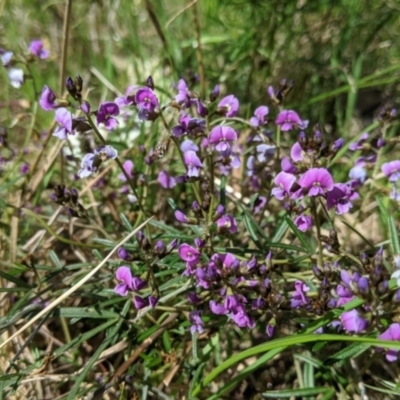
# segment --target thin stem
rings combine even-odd
[[[63,38],[62,51],[60,63],[59,87],[60,93],[63,93],[64,83],[65,79],[66,63],[67,59],[68,43],[70,23],[71,12],[72,4],[72,0],[66,0],[66,5],[64,17],[63,34]]]
[[[323,256],[322,252],[323,252],[321,240],[320,241],[321,233],[320,222],[317,210],[317,205],[314,196],[311,200],[311,208],[316,227],[317,231],[318,254],[318,256],[319,266],[322,267],[323,265]]]
[[[196,1],[193,8],[195,35],[197,44],[196,49],[196,55],[198,63],[199,74],[200,80],[201,94],[201,98],[205,99],[206,84],[205,79],[205,75],[203,59],[201,46],[201,42],[200,27],[199,18],[198,5]]]

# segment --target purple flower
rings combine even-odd
[[[204,332],[204,328],[203,327],[204,323],[201,318],[201,311],[191,311],[189,314],[189,321],[190,321],[192,325],[190,328],[190,331],[193,335],[196,331],[200,334]]]
[[[48,58],[49,54],[49,51],[43,48],[43,42],[40,40],[34,40],[30,43],[29,47],[29,51],[34,55],[42,59],[44,59]]]
[[[209,137],[209,143],[215,145],[216,150],[220,152],[224,152],[225,151],[230,150],[230,146],[229,142],[237,141],[237,133],[232,127],[228,126],[215,126],[211,131]]]
[[[233,95],[229,95],[225,97],[218,103],[217,110],[218,113],[224,115],[229,118],[236,116],[238,112],[239,108],[239,102],[237,98]]]
[[[129,267],[125,266],[124,266],[117,268],[116,274],[116,278],[119,282],[114,289],[114,292],[122,296],[126,296],[128,292],[133,290],[132,277],[131,271]]]
[[[349,186],[343,183],[339,183],[334,185],[333,189],[327,193],[327,205],[328,209],[335,207],[336,213],[340,215],[347,213],[353,205],[350,200],[355,200],[358,196],[357,192],[353,192]]]
[[[105,161],[109,159],[113,159],[117,158],[118,154],[117,150],[110,145],[103,145],[98,147],[94,150],[94,154],[99,157],[101,161]]]
[[[390,182],[396,182],[400,177],[400,160],[396,160],[386,163],[384,163],[381,167],[382,172],[388,177]]]
[[[355,166],[349,171],[349,175],[350,179],[358,181],[362,184],[365,180],[367,176],[367,172],[364,166]]]
[[[363,331],[367,328],[368,324],[368,321],[361,317],[359,313],[356,309],[352,310],[341,314],[340,319],[344,328],[347,332],[353,332],[357,333]]]
[[[367,141],[369,137],[369,133],[366,132],[362,134],[357,141],[352,143],[349,145],[349,149],[352,151],[360,150],[363,149],[363,144]]]
[[[254,209],[254,213],[257,214],[263,211],[264,208],[267,202],[267,198],[264,196],[258,196],[253,205]]]
[[[195,151],[195,152],[199,150],[199,147],[191,140],[190,139],[186,139],[181,143],[180,147],[183,153],[190,150]]]
[[[93,153],[89,153],[84,156],[81,163],[81,168],[78,172],[78,177],[83,178],[90,176],[93,172],[97,171],[98,167],[100,166],[101,162],[105,161],[109,159],[115,159],[118,155],[117,150],[112,147],[113,146],[107,145],[102,145],[95,149]]]
[[[175,101],[183,108],[187,108],[191,106],[190,96],[190,92],[185,81],[182,79],[180,79],[177,85],[178,93],[175,97]]]
[[[46,85],[45,85],[42,91],[40,98],[39,103],[43,110],[48,111],[55,109],[57,107],[57,103],[56,102],[57,98],[54,92]]]
[[[183,156],[185,165],[186,165],[187,169],[187,176],[190,177],[198,177],[200,172],[200,168],[204,167],[203,166],[203,165],[196,153],[196,152],[195,152],[191,150],[184,152]]]
[[[305,293],[306,292],[310,290],[308,286],[304,283],[301,281],[296,281],[295,284],[295,292],[292,293],[291,307],[293,308],[297,308],[301,306],[309,304],[308,303],[308,299]]]
[[[25,163],[23,163],[20,168],[20,173],[24,175],[28,173],[30,168],[29,164]]]
[[[277,146],[265,144],[261,144],[256,147],[257,155],[257,160],[262,163],[267,163],[271,158],[274,154]]]
[[[183,223],[188,223],[188,219],[186,215],[182,212],[180,210],[176,210],[174,214],[176,219],[180,222]]]
[[[303,232],[304,232],[308,230],[312,227],[313,221],[312,217],[308,215],[300,215],[295,218],[294,223],[299,230]]]
[[[98,169],[97,168],[97,167],[93,165],[93,161],[95,160],[95,155],[92,153],[87,153],[83,158],[81,164],[81,168],[78,172],[78,176],[81,178],[84,178],[89,176]]]
[[[20,88],[24,81],[24,74],[22,69],[18,68],[9,68],[8,71],[8,75],[10,82],[11,86],[12,86],[17,89]]]
[[[158,177],[158,181],[163,188],[168,189],[175,187],[177,183],[174,177],[170,176],[166,171],[163,170],[159,173]]]
[[[250,120],[250,124],[255,127],[258,127],[264,125],[268,122],[265,118],[268,114],[269,110],[267,106],[260,106],[254,111],[254,115]]]
[[[133,298],[134,307],[139,310],[139,309],[143,309],[145,307],[149,305],[149,304],[147,300],[142,298],[141,296],[135,295]]]
[[[287,131],[291,130],[295,128],[302,128],[304,127],[304,123],[296,112],[292,110],[282,110],[278,115],[275,121],[275,123],[279,126],[280,126],[282,131]]]
[[[133,175],[134,163],[130,160],[128,160],[123,163],[123,168],[126,173],[130,179],[133,179]],[[122,173],[118,176],[121,181],[126,182],[127,180],[125,174]]]
[[[135,102],[137,106],[139,113],[138,115],[140,119],[144,121],[147,120],[154,120],[158,114],[158,110],[159,104],[157,97],[151,89],[147,87],[141,87],[136,91],[135,96]]]
[[[134,105],[135,103],[135,92],[138,87],[137,85],[131,85],[126,89],[125,94],[126,95],[118,97],[113,101],[120,107],[128,106],[130,105]]]
[[[118,106],[116,103],[112,102],[105,102],[100,105],[98,112],[97,110],[97,122],[98,124],[103,123],[105,127],[107,130],[111,130],[115,129],[118,125],[118,122],[114,117],[119,115],[120,111]]]
[[[334,184],[333,179],[330,173],[326,169],[322,168],[312,168],[305,173],[299,180],[298,183],[303,190],[307,191],[309,196],[313,196],[324,195],[326,191],[332,190]]]
[[[209,303],[210,310],[215,314],[218,315],[226,315],[228,312],[228,310],[222,305],[213,300],[212,299]]]
[[[190,267],[194,266],[198,264],[200,260],[200,253],[198,250],[191,246],[185,243],[184,243],[180,245],[178,249],[178,253],[180,257],[184,262],[185,260]]]
[[[130,260],[131,257],[130,256],[129,252],[123,247],[119,247],[118,250],[118,257],[123,260],[126,261]]]
[[[206,120],[197,118],[192,118],[188,115],[182,112],[178,120],[179,124],[175,126],[171,129],[171,133],[176,137],[180,137],[187,133],[189,134],[204,133],[206,126]]]
[[[61,140],[66,140],[68,134],[74,135],[75,133],[72,128],[73,118],[71,112],[70,112],[65,108],[58,108],[55,113],[55,117],[56,121],[59,125],[56,129],[53,134],[53,136],[57,137]]]
[[[387,330],[380,335],[379,334],[378,339],[392,341],[400,341],[400,324],[398,323],[392,323]],[[398,349],[389,349],[386,354],[386,358],[389,362],[393,362],[397,360]]]
[[[300,143],[297,140],[292,147],[291,150],[290,155],[291,159],[295,162],[302,162],[304,159],[304,152],[302,148]]]
[[[286,195],[287,197],[290,193],[291,188],[296,180],[295,176],[289,173],[283,172],[281,172],[275,177],[274,182],[277,187],[272,189],[271,194],[279,200],[283,200]]]
[[[230,232],[228,233],[233,234],[237,233],[237,223],[235,219],[232,215],[228,214],[221,216],[217,221],[216,221],[219,233],[220,232]]]
[[[254,320],[248,316],[243,305],[239,305],[234,313],[229,314],[229,316],[238,326],[242,328],[247,327],[251,329],[254,328],[255,324]]]
[[[297,173],[297,169],[290,158],[283,156],[281,162],[281,167],[282,171],[291,174],[295,174]]]
[[[8,67],[10,63],[14,53],[10,51],[5,51],[1,49],[0,53],[1,55],[1,60],[4,67]]]

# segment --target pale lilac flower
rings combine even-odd
[[[273,188],[271,192],[271,194],[279,200],[283,200],[284,198],[290,194],[290,191],[293,185],[297,178],[293,175],[285,172],[281,172],[275,177],[274,182],[277,187]]]
[[[206,120],[197,118],[192,118],[188,115],[182,112],[178,120],[179,124],[175,126],[171,129],[171,133],[176,137],[180,137],[186,134],[191,134],[204,133],[206,126]]]
[[[307,231],[308,230],[312,227],[313,221],[312,217],[308,215],[299,215],[295,218],[294,223],[299,230],[303,232]]]
[[[203,166],[203,165],[196,153],[196,152],[195,152],[191,150],[184,152],[183,156],[185,165],[186,165],[187,169],[187,176],[190,177],[198,177],[200,173],[200,168],[204,167]]]
[[[39,101],[39,103],[42,109],[46,111],[50,111],[58,107],[56,102],[57,98],[54,92],[46,85],[45,85],[42,91]]]
[[[15,88],[20,88],[24,81],[24,74],[22,69],[18,68],[11,68],[9,69],[8,70],[8,76],[10,80],[10,84]]]
[[[275,121],[276,125],[280,126],[282,131],[288,131],[297,128],[302,128],[304,127],[304,123],[296,112],[292,110],[282,110],[278,115]]]
[[[34,40],[30,43],[29,47],[29,51],[34,55],[42,59],[44,59],[48,58],[49,54],[49,51],[43,48],[43,42],[40,40]]]
[[[305,293],[310,290],[308,286],[304,283],[301,281],[296,281],[295,284],[295,292],[292,293],[291,307],[293,308],[297,308],[308,304],[308,299]]]
[[[111,130],[115,129],[118,125],[118,122],[114,117],[119,115],[120,111],[118,106],[116,103],[112,102],[105,102],[100,105],[98,112],[97,110],[97,123],[99,124],[103,123],[105,127],[107,130]]]
[[[392,341],[400,341],[400,324],[398,323],[392,323],[387,330],[380,335],[379,334],[378,339]],[[396,349],[388,349],[386,354],[386,358],[389,362],[393,362],[397,360],[398,350]]]
[[[97,171],[101,163],[109,159],[115,159],[118,155],[118,151],[109,145],[102,145],[95,149],[93,153],[89,153],[84,156],[81,163],[81,168],[78,172],[78,177],[83,178],[90,176],[92,173]]]
[[[181,106],[184,108],[186,108],[190,107],[191,103],[190,98],[190,92],[185,81],[182,79],[180,79],[177,85],[178,93],[175,97],[175,101]]]
[[[123,164],[123,168],[126,173],[130,179],[133,179],[133,177],[134,163],[130,160],[126,160]],[[122,173],[118,176],[121,181],[126,182],[127,180],[125,174]]]
[[[201,334],[202,333],[204,332],[204,328],[203,327],[204,323],[201,318],[201,311],[191,311],[189,314],[189,321],[190,321],[192,325],[191,324],[190,330],[191,334],[194,334],[196,331]]]
[[[347,332],[351,332],[358,333],[364,331],[368,326],[368,321],[361,317],[359,313],[356,309],[352,310],[341,314],[340,319],[344,328]]]
[[[299,180],[298,183],[301,188],[306,191],[309,196],[313,196],[324,195],[326,191],[332,190],[334,184],[333,179],[330,173],[324,168],[312,168],[305,173]]]
[[[237,233],[237,223],[235,219],[232,215],[228,214],[221,216],[216,222],[219,231],[225,232],[226,231],[230,233],[230,234],[234,234]]]
[[[384,163],[381,167],[382,172],[388,177],[390,182],[396,182],[400,177],[400,160],[395,160],[390,162]]]
[[[181,143],[180,147],[183,153],[190,150],[195,151],[195,152],[199,150],[199,148],[192,140],[188,139],[186,139]]]
[[[136,91],[135,96],[135,102],[139,112],[139,119],[144,120],[154,120],[158,114],[159,103],[157,97],[151,89],[147,87],[141,87]]]
[[[290,155],[291,159],[295,162],[302,162],[304,159],[304,152],[299,142],[297,140],[292,147],[291,150]]]
[[[122,296],[126,296],[128,292],[133,290],[132,276],[130,268],[126,266],[122,266],[117,269],[116,273],[116,277],[119,283],[118,283],[114,289],[114,292]]]
[[[212,299],[209,303],[210,310],[215,314],[218,315],[226,315],[228,312],[228,310],[222,305],[213,300]]]
[[[168,174],[166,171],[162,170],[159,174],[158,177],[158,181],[163,188],[168,189],[175,187],[177,183],[176,179]]]
[[[176,209],[174,213],[176,220],[182,223],[188,223],[188,219],[186,215],[181,211]]]
[[[68,136],[68,134],[74,135],[75,133],[72,128],[73,118],[71,112],[70,112],[65,108],[58,108],[55,113],[55,118],[58,125],[56,129],[53,134],[53,136],[57,137],[61,140],[66,140]]]
[[[400,191],[398,189],[396,184],[394,184],[392,188],[392,190],[389,196],[392,199],[396,201],[400,201]]]
[[[105,161],[109,159],[113,159],[117,158],[118,154],[117,150],[110,145],[101,145],[94,150],[94,154],[99,157],[100,161]]]
[[[355,166],[349,171],[349,175],[350,179],[358,181],[362,184],[365,180],[367,176],[367,172],[364,166]]]
[[[283,156],[281,162],[281,168],[283,172],[291,174],[296,174],[298,170],[289,157]]]
[[[115,99],[114,102],[116,104],[120,107],[128,106],[131,105],[135,105],[135,97],[136,89],[140,86],[136,85],[131,85],[126,89],[125,94],[124,96],[120,96]]]
[[[13,56],[13,52],[9,51],[5,51],[1,52],[1,60],[4,67],[8,67],[10,64],[11,60]]]
[[[258,127],[267,124],[268,121],[264,118],[268,115],[269,111],[269,110],[267,106],[260,106],[254,111],[254,115],[250,120],[250,124],[255,127]]]
[[[224,115],[229,118],[234,117],[237,115],[239,108],[239,102],[237,98],[233,95],[229,95],[221,99],[221,100],[218,104],[217,109],[220,114]]]
[[[368,140],[369,136],[369,133],[366,132],[362,134],[357,141],[350,144],[349,146],[349,150],[354,151],[363,149],[363,147],[364,143]]]
[[[87,153],[83,158],[81,164],[81,168],[78,172],[78,176],[81,178],[85,178],[89,176],[94,172],[97,171],[97,166],[93,165],[93,163],[95,159],[95,155],[92,153]]]
[[[229,143],[237,140],[237,133],[232,127],[228,126],[215,126],[211,131],[209,137],[209,143],[216,146],[215,147],[217,151],[222,152],[229,150],[231,148]]]
[[[261,144],[256,147],[257,155],[257,160],[262,163],[266,163],[267,162],[271,159],[275,152],[277,146],[265,144]]]

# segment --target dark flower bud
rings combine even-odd
[[[307,146],[308,140],[306,136],[305,132],[301,131],[298,136],[298,139],[297,139],[303,149]]]
[[[179,243],[179,239],[173,239],[167,246],[167,252],[168,254],[172,251],[177,247]]]
[[[337,139],[334,143],[333,141],[332,147],[332,151],[336,153],[338,151],[343,147],[344,143],[344,139],[341,138]]]
[[[149,304],[153,309],[157,304],[159,299],[158,298],[158,297],[151,295],[150,295],[148,299],[149,303]]]
[[[221,204],[219,204],[216,209],[214,215],[214,219],[217,219],[221,217],[225,212],[225,207]]]
[[[220,91],[219,89],[219,85],[216,85],[213,89],[209,96],[209,98],[210,102],[214,102],[219,96]]]
[[[377,267],[370,273],[370,279],[373,286],[375,286],[382,281],[383,277],[381,268]]]
[[[206,117],[208,114],[208,110],[200,100],[197,100],[196,103],[197,109],[197,113],[202,117]]]
[[[378,286],[377,288],[377,292],[379,295],[383,295],[387,293],[389,287],[388,282],[387,280],[383,280]]]
[[[75,83],[76,89],[78,92],[79,93],[81,93],[83,88],[83,80],[80,75],[77,75],[75,79]]]
[[[196,246],[196,247],[200,249],[204,247],[206,243],[206,241],[200,238],[196,238],[195,237],[194,242]]]
[[[366,253],[361,253],[360,257],[361,263],[362,261],[363,266],[367,266],[369,263],[369,259]]]
[[[400,289],[398,289],[395,293],[393,297],[393,301],[396,303],[400,303]]]
[[[142,231],[138,231],[136,234],[136,238],[139,244],[140,245],[141,245],[143,241],[145,238],[145,237]]]
[[[166,248],[163,241],[162,240],[158,240],[156,243],[156,245],[154,247],[154,252],[159,255],[161,256],[165,254],[166,250]]]
[[[314,133],[314,135],[313,139],[315,143],[319,145],[322,144],[323,140],[323,138],[321,132],[318,130],[317,129]]]
[[[154,82],[152,76],[149,76],[146,81],[146,86],[150,88],[152,90],[154,90]]]
[[[127,383],[131,383],[133,380],[133,375],[127,375],[125,376],[125,380]]]
[[[118,257],[124,261],[128,261],[130,258],[129,252],[124,248],[122,247],[121,246],[118,250]]]
[[[74,204],[76,204],[78,200],[79,195],[78,192],[75,188],[71,188],[70,192],[71,196],[71,199]]]
[[[85,114],[89,114],[91,109],[90,105],[87,101],[83,101],[81,104],[81,109]]]
[[[383,247],[381,247],[376,254],[373,262],[375,267],[382,267],[383,263]]]
[[[192,205],[191,209],[192,207],[193,212],[197,213],[201,211],[201,209],[199,203],[197,201],[193,201]]]
[[[315,277],[321,280],[324,276],[323,272],[316,266],[315,265],[312,269],[312,271]]]
[[[369,280],[365,277],[361,277],[358,281],[357,284],[357,288],[356,292],[361,294],[362,295],[368,295],[370,292]]]

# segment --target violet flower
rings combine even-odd
[[[136,91],[135,96],[135,102],[139,112],[138,116],[140,120],[144,121],[149,120],[154,120],[158,114],[158,110],[159,104],[157,97],[151,89],[147,87],[141,87]]]
[[[324,195],[326,191],[329,191],[333,189],[334,182],[332,177],[330,173],[324,168],[313,168],[304,173],[304,174],[298,181],[299,186],[305,191],[306,191],[309,196],[313,196]]]
[[[57,98],[54,92],[46,85],[43,88],[39,101],[39,103],[42,109],[46,111],[50,111],[58,107],[56,102]]]
[[[379,334],[378,339],[392,341],[400,341],[400,324],[398,323],[392,323],[387,330],[380,335]],[[393,362],[397,360],[398,350],[396,349],[388,349],[386,353],[386,358],[389,362]]]
[[[228,151],[231,148],[229,143],[237,140],[237,133],[232,127],[228,126],[215,126],[211,131],[209,137],[209,144],[215,145],[215,149],[220,152]]]
[[[382,172],[388,177],[390,182],[395,182],[399,180],[400,176],[400,160],[395,160],[390,162],[384,163],[381,167]]]
[[[362,134],[356,142],[354,142],[349,145],[349,150],[354,151],[363,149],[363,144],[367,141],[369,137],[369,133],[366,132]]]
[[[144,300],[141,296],[135,295],[133,298],[133,303],[135,308],[139,310],[144,308],[149,305],[149,303],[145,298]]]
[[[185,243],[184,243],[180,245],[178,249],[178,253],[181,259],[186,262],[190,267],[194,266],[198,264],[200,260],[200,253],[198,250],[191,246]]]
[[[237,233],[237,223],[235,219],[232,215],[228,214],[226,214],[216,220],[218,231],[221,232],[230,232],[228,233],[233,234]]]
[[[10,51],[5,51],[1,49],[0,48],[1,60],[4,67],[8,67],[10,65],[11,61],[12,58],[14,53]]]
[[[285,196],[289,196],[291,188],[296,180],[295,176],[289,173],[283,172],[281,172],[275,177],[274,182],[277,187],[273,188],[271,192],[271,194],[279,200],[284,200]]]
[[[341,183],[337,183],[339,184],[335,184],[332,190],[327,193],[327,208],[330,209],[335,207],[336,213],[340,215],[347,213],[353,206],[352,201],[359,197],[357,193],[352,191],[348,185]]]
[[[136,89],[140,86],[136,85],[130,85],[126,90],[124,96],[120,96],[115,99],[114,102],[116,104],[120,107],[130,106],[131,105],[135,105],[135,95]]]
[[[308,299],[305,293],[310,290],[308,286],[304,283],[301,281],[296,281],[295,284],[295,292],[292,293],[291,306],[293,308],[298,308],[301,306],[303,306],[308,304]]]
[[[364,331],[368,326],[368,321],[360,316],[359,312],[355,309],[352,310],[341,314],[340,319],[344,328],[347,332],[351,332],[358,333]]]
[[[234,117],[238,114],[239,106],[239,102],[237,98],[233,95],[229,95],[221,99],[221,100],[218,104],[217,109],[217,113],[223,115],[224,115],[229,118]]]
[[[119,282],[114,289],[114,292],[122,296],[126,296],[128,292],[133,290],[133,287],[132,276],[130,268],[126,266],[122,266],[117,269],[116,274],[116,278]]]
[[[202,333],[204,332],[204,328],[203,327],[204,323],[201,318],[201,311],[191,311],[189,314],[189,321],[190,321],[192,325],[191,324],[190,330],[191,334],[194,334],[196,331],[201,334]]]
[[[97,123],[99,124],[103,123],[105,127],[107,130],[111,130],[115,129],[118,125],[118,122],[114,117],[119,115],[120,111],[118,106],[116,103],[112,102],[105,102],[100,105],[98,112],[97,110]]]
[[[74,135],[75,133],[72,128],[73,118],[71,112],[70,112],[65,108],[58,108],[55,113],[55,118],[58,125],[52,136],[58,137],[61,140],[66,140],[68,136],[68,134]]]
[[[161,186],[166,189],[170,189],[176,186],[177,182],[175,178],[169,175],[166,171],[163,170],[159,172],[158,179],[157,179]]]
[[[282,110],[278,115],[275,121],[276,125],[280,126],[282,131],[289,131],[296,128],[302,128],[304,127],[304,123],[296,112],[292,110]]]
[[[133,178],[134,163],[130,160],[126,160],[123,164],[123,168],[126,173],[131,181]],[[118,176],[121,181],[126,182],[127,180],[127,179],[124,173],[122,173]]]
[[[273,156],[275,152],[277,146],[265,144],[261,144],[256,147],[257,155],[257,160],[262,163],[267,163]]]
[[[43,48],[43,44],[42,40],[34,40],[30,43],[29,47],[29,51],[34,55],[42,59],[44,59],[48,58],[49,54],[49,51]]]
[[[312,217],[308,215],[299,215],[295,218],[294,222],[295,226],[301,231],[304,232],[308,230],[312,227],[313,221]]]
[[[268,122],[265,118],[268,114],[270,109],[266,106],[260,106],[254,111],[254,115],[250,120],[250,125],[257,128],[258,127],[267,124]]]
[[[195,152],[191,150],[184,152],[183,156],[184,162],[187,168],[187,176],[190,177],[198,177],[200,173],[200,168],[204,167],[203,166],[203,165],[196,153],[196,152]]]
[[[185,81],[182,79],[180,79],[177,85],[178,93],[175,97],[175,102],[183,108],[187,108],[191,106],[190,96],[190,92]]]
[[[228,312],[228,310],[222,305],[213,300],[212,299],[209,303],[210,310],[215,314],[218,315],[226,315]]]
[[[180,147],[183,153],[190,150],[195,151],[195,152],[199,150],[199,146],[192,141],[193,140],[187,139],[181,143]]]

